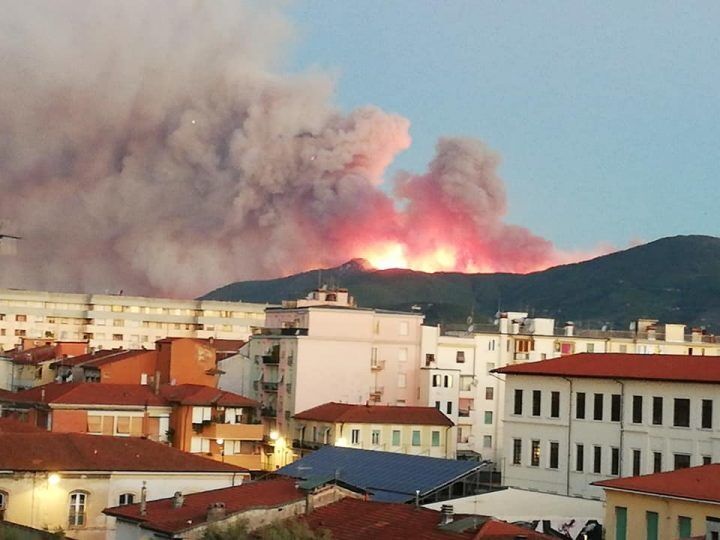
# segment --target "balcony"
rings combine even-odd
[[[277,417],[277,412],[275,408],[269,407],[264,407],[262,408],[261,409],[261,416],[266,417],[273,418]]]
[[[262,363],[265,365],[278,365],[280,361],[279,355],[263,355],[262,358]]]
[[[308,328],[277,328],[255,327],[251,327],[252,335],[261,336],[308,336]]]
[[[262,387],[263,391],[268,392],[277,392],[278,390],[279,383],[277,382],[262,382]]]
[[[384,392],[384,387],[374,387],[370,389],[369,396],[371,401],[378,402],[382,399],[382,396]]]
[[[458,416],[461,418],[469,418],[471,414],[471,410],[469,409],[459,409],[458,412]]]
[[[255,440],[259,441],[263,439],[264,427],[262,424],[236,424],[214,423],[204,427],[199,436],[211,439],[240,440]]]

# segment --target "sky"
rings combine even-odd
[[[501,175],[508,191],[508,221],[526,227],[564,249],[591,249],[604,244],[618,248],[677,234],[719,234],[720,222],[717,188],[720,166],[720,2],[570,2],[366,0],[361,2],[313,0],[290,3],[286,10],[297,34],[287,68],[299,71],[315,68],[332,72],[337,78],[336,100],[345,110],[371,103],[410,119],[413,145],[396,159],[386,175],[387,186],[397,170],[424,171],[438,136],[459,135],[479,138],[502,156]]]

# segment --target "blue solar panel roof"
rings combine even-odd
[[[486,465],[477,462],[452,460],[394,453],[332,446],[325,446],[299,460],[276,471],[279,474],[297,478],[334,477],[349,484],[372,491],[374,500],[393,502],[405,502],[413,499],[417,490],[423,495],[474,471],[485,469]]]

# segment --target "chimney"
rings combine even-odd
[[[172,507],[175,508],[180,508],[183,506],[184,502],[184,497],[180,491],[176,491],[173,496],[172,503]]]
[[[147,492],[146,483],[147,482],[143,481],[141,490],[140,499],[140,516],[147,516]]]
[[[574,335],[574,323],[571,321],[567,321],[564,326],[564,335],[569,337]]]
[[[217,502],[215,503],[211,503],[207,508],[207,522],[213,522],[218,521],[224,519],[226,514],[226,510],[225,503],[221,502]]]
[[[454,510],[453,506],[448,504],[443,504],[441,507],[441,521],[440,525],[446,525],[452,523]]]

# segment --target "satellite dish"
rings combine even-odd
[[[468,325],[472,325],[473,321],[473,317],[472,316],[468,316],[466,320],[466,322]]]
[[[474,330],[474,325],[470,324],[468,327],[467,331],[468,333],[472,333]]]

